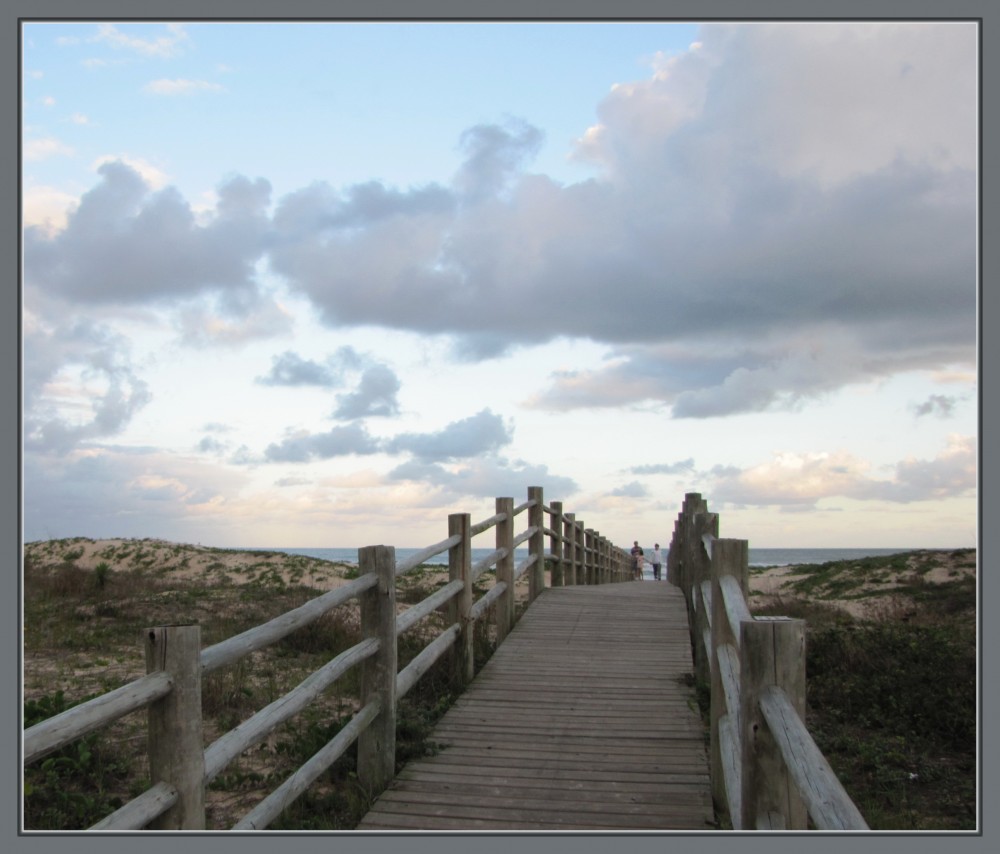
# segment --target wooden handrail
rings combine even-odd
[[[868,830],[868,825],[824,757],[784,691],[775,685],[770,685],[763,690],[760,697],[760,707],[772,736],[777,742],[786,766],[807,806],[810,817],[817,827],[828,830]]]
[[[805,635],[793,625],[804,623],[783,618],[753,617],[747,604],[748,576],[748,542],[717,537],[718,515],[710,512],[698,493],[688,493],[677,519],[668,555],[668,580],[681,588],[687,601],[697,678],[711,687],[710,733],[713,798],[719,811],[727,814],[734,829],[805,829],[807,816],[820,830],[866,830],[867,825],[809,734],[796,705],[804,706],[804,642],[799,647],[796,639]],[[799,696],[794,703],[779,679],[794,687]],[[759,638],[750,649],[745,648],[745,637]],[[769,626],[774,633],[760,633]]]
[[[25,730],[23,738],[23,754],[25,763],[36,761],[84,736],[104,727],[127,714],[145,707],[168,694],[173,686],[169,673],[157,672],[139,678],[110,692],[68,709]]]

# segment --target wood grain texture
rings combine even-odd
[[[429,740],[437,746],[436,754],[410,763],[399,773],[359,825],[359,830],[702,830],[714,827],[704,730],[689,683],[692,667],[685,603],[679,590],[666,582],[566,586],[544,590],[451,709],[442,717]]]

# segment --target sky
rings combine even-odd
[[[226,547],[423,546],[445,538],[449,512],[490,517],[497,495],[524,501],[530,485],[620,545],[668,543],[685,493],[698,491],[721,517],[720,536],[748,539],[751,547],[955,547],[976,545],[978,494],[978,32],[974,24],[941,22],[549,23],[102,23],[22,23],[22,427],[23,538],[148,537]]]

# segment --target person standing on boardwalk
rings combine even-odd
[[[633,568],[635,577],[638,581],[642,579],[642,571],[644,560],[644,554],[643,549],[639,546],[638,541],[634,541],[634,544],[631,553],[633,561]]]
[[[654,580],[657,581],[661,580],[661,573],[662,557],[659,544],[655,543],[651,558],[651,564],[652,564]]]

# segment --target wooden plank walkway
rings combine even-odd
[[[534,602],[456,703],[444,714],[430,738],[440,746],[438,754],[409,763],[383,793],[359,825],[358,830],[702,830],[714,828],[705,735],[691,687],[684,681],[693,672],[685,606],[681,592],[668,582],[631,583],[549,588]]]

